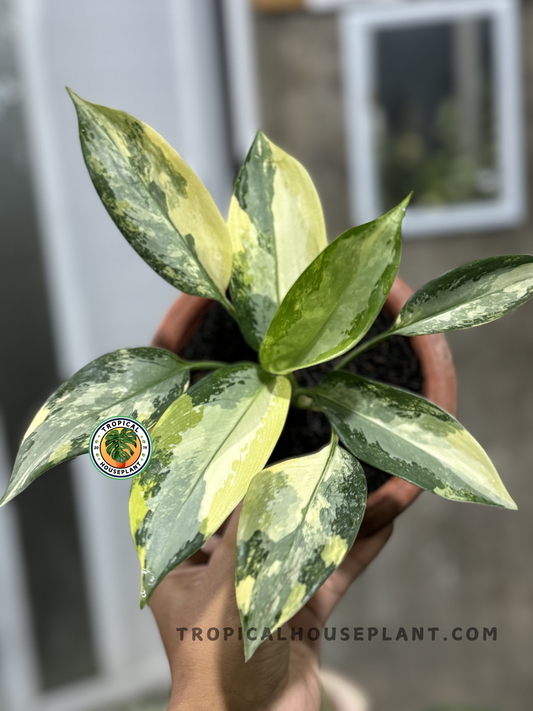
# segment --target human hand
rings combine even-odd
[[[240,507],[231,515],[224,534],[215,534],[200,551],[169,574],[157,588],[149,603],[158,625],[169,661],[172,677],[172,691],[168,711],[241,711],[258,711],[264,709],[271,711],[319,711],[321,702],[319,667],[319,642],[308,641],[307,631],[312,628],[322,629],[335,606],[351,584],[378,554],[392,533],[392,523],[366,536],[363,528],[344,561],[300,611],[273,636],[273,641],[267,640],[259,647],[250,661],[245,664],[243,642],[239,638],[240,619],[235,596],[234,578],[236,537]],[[205,638],[210,627],[219,630],[219,637],[214,642]],[[291,628],[303,628],[302,640],[291,640]],[[192,627],[202,629],[202,641],[192,635]]]

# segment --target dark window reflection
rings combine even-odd
[[[499,191],[495,146],[494,100],[491,25],[489,21],[470,20],[460,23],[431,25],[379,31],[376,37],[376,131],[378,136],[380,161],[379,186],[383,209],[390,209],[414,189],[413,204],[420,206],[434,206],[495,199]]]

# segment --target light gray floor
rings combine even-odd
[[[424,711],[443,703],[483,704],[507,711],[531,709],[533,648],[533,436],[533,302],[529,304],[500,322],[450,336],[459,382],[459,419],[487,449],[520,509],[517,513],[449,502],[426,493],[398,521],[390,544],[373,566],[350,590],[330,621],[330,626],[389,627],[440,627],[442,637],[456,627],[498,627],[498,641],[334,642],[324,644],[323,662],[344,672],[370,693],[375,711]],[[265,131],[308,166],[323,200],[331,237],[347,227],[344,153],[335,23],[333,18],[297,15],[260,17],[258,27]],[[520,230],[490,235],[472,235],[406,242],[401,274],[414,288],[449,269],[476,258],[503,253],[533,253],[533,230],[530,222]],[[528,40],[533,29],[533,4],[526,2],[524,21],[526,87],[530,90],[533,71],[533,48]],[[531,127],[531,93],[528,93],[528,114]]]

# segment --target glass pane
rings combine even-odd
[[[457,23],[437,24],[378,31],[376,38],[376,124],[379,148],[379,190],[383,209],[389,209],[400,202],[413,189],[413,206],[437,206],[498,198],[499,182],[495,150],[495,127],[492,46],[490,21],[469,20]]]

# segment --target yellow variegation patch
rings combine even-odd
[[[251,346],[258,350],[276,311],[290,288],[303,271],[327,245],[326,229],[320,201],[309,175],[300,163],[272,143],[263,133],[259,131],[236,182],[235,193],[231,203],[228,226],[232,238],[234,253],[230,290],[239,323],[246,339]]]
[[[250,606],[252,593],[255,582],[255,578],[250,575],[245,578],[239,582],[236,586],[236,598],[239,608],[247,610]]]
[[[322,551],[321,556],[327,567],[331,564],[338,566],[345,556],[347,552],[347,542],[339,536],[335,535],[327,542]]]
[[[130,513],[133,536],[143,568],[141,603],[145,604],[155,588],[166,574],[195,552],[220,526],[242,499],[253,476],[262,469],[277,442],[286,418],[291,392],[290,384],[287,379],[266,374],[256,365],[245,364],[221,368],[200,381],[170,407],[153,430],[152,436],[154,449],[150,465],[132,484]]]
[[[372,325],[380,311],[396,277],[401,255],[401,227],[409,197],[404,202],[384,216],[367,224],[347,231],[327,247],[310,265],[289,290],[271,323],[260,350],[260,363],[269,372],[284,374],[330,360],[353,348],[363,337]]]
[[[231,273],[231,240],[224,221],[210,194],[197,176],[166,141],[150,127],[126,113],[88,102],[70,92],[77,111],[83,153],[90,176],[108,212],[129,243],[154,270],[177,288],[189,294],[213,298],[226,304],[225,294]]]
[[[23,441],[27,439],[46,419],[50,413],[50,411],[47,407],[43,406],[37,413],[31,423],[23,438]]]

